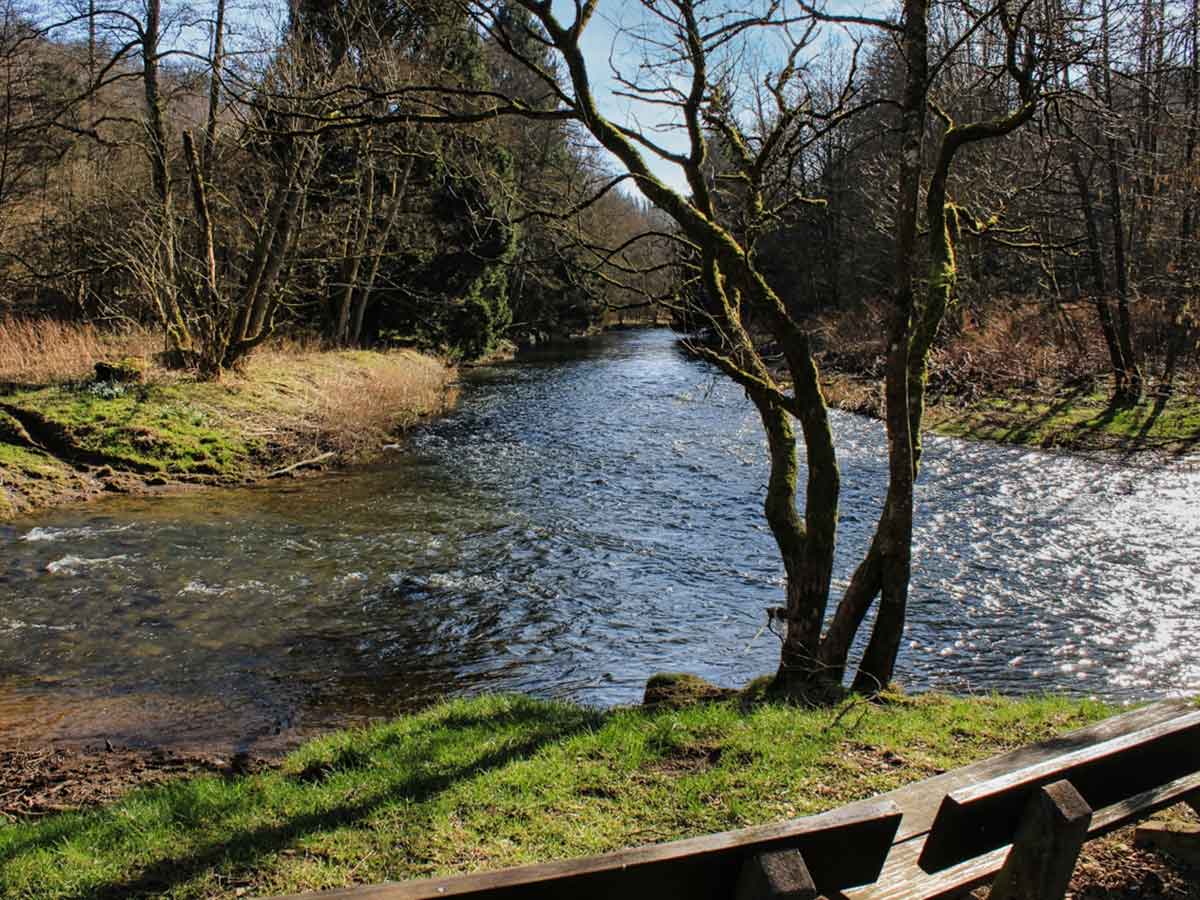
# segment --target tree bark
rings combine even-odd
[[[913,313],[917,228],[928,83],[928,0],[905,0],[902,24],[905,83],[901,111],[901,141],[896,218],[894,269],[888,326],[885,383],[885,425],[887,434],[889,479],[888,492],[872,546],[878,554],[880,604],[872,634],[852,687],[856,691],[872,693],[887,685],[891,678],[902,632],[910,570],[915,452],[911,423],[909,389],[910,361],[910,329]]]
[[[387,246],[399,218],[399,214],[405,199],[411,174],[414,166],[415,157],[410,155],[407,160],[403,177],[398,181],[395,171],[392,175],[389,196],[389,206],[384,227],[375,242],[375,247],[371,255],[371,264],[367,275],[355,299],[350,337],[352,345],[361,345],[364,337],[363,332],[364,320],[378,276],[382,260],[387,250]]]
[[[168,142],[160,83],[159,41],[161,36],[161,0],[147,0],[146,16],[141,37],[143,70],[142,77],[145,102],[145,125],[148,139],[147,150],[151,168],[152,184],[157,204],[159,272],[156,284],[150,286],[167,336],[168,349],[180,362],[191,356],[193,340],[179,304],[176,265],[176,223],[169,163]]]
[[[211,59],[211,65],[208,105],[203,151],[201,158],[201,172],[204,180],[211,179],[211,169],[215,145],[221,86],[221,73],[224,62],[224,33],[225,0],[216,0],[216,7]]]
[[[1106,131],[1106,162],[1109,185],[1109,214],[1113,245],[1114,272],[1117,297],[1117,336],[1124,364],[1125,382],[1117,385],[1114,397],[1118,402],[1126,404],[1136,403],[1142,393],[1142,377],[1134,354],[1130,305],[1130,287],[1123,205],[1120,146],[1110,124]],[[1102,61],[1102,81],[1105,105],[1110,112],[1116,111],[1112,81],[1108,1],[1101,4],[1102,22],[1101,49]]]
[[[340,269],[340,281],[335,309],[334,340],[339,346],[349,345],[351,315],[360,271],[369,233],[373,225],[374,209],[375,175],[374,163],[364,140],[360,145],[360,151],[366,155],[365,170],[360,172],[356,194],[355,209],[345,243],[344,257]]]
[[[1107,281],[1103,260],[1101,239],[1091,190],[1077,152],[1071,150],[1071,168],[1084,222],[1087,247],[1093,285],[1093,306],[1097,315],[1097,319],[1109,356],[1115,384],[1123,386],[1128,380],[1125,363],[1108,299]]]

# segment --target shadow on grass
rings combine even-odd
[[[101,884],[91,883],[68,897],[113,899],[163,894],[211,871],[230,877],[253,868],[260,860],[289,847],[305,837],[362,823],[378,810],[397,802],[422,803],[460,782],[534,756],[544,748],[596,727],[602,714],[590,710],[517,704],[492,716],[453,714],[433,720],[417,731],[387,732],[375,738],[364,735],[324,759],[317,778],[309,769],[285,776],[297,792],[321,791],[325,782],[350,770],[384,765],[369,758],[380,751],[400,752],[415,763],[406,776],[388,780],[365,796],[355,790],[346,791],[347,800],[310,812],[293,815],[276,824],[252,828],[220,829],[221,821],[244,811],[244,801],[234,796],[213,810],[211,802],[202,810],[208,827],[221,833],[221,838],[177,855],[165,855],[124,876]],[[27,852],[50,851],[95,829],[95,814],[69,817],[6,852],[8,858]],[[488,729],[507,737],[498,748],[443,767],[421,765],[452,745],[463,745],[463,730]],[[196,817],[193,793],[167,788],[159,794],[162,810],[156,814],[165,821],[187,821]]]
[[[1110,439],[1116,441],[1124,457],[1130,458],[1140,450],[1154,448],[1169,449],[1177,455],[1184,455],[1200,444],[1200,433],[1193,435],[1164,438],[1156,444],[1149,442],[1150,434],[1163,415],[1174,393],[1168,382],[1156,392],[1154,401],[1146,411],[1146,417],[1137,428],[1136,433],[1109,432]],[[1145,406],[1139,402],[1132,402],[1113,397],[1108,402],[1105,409],[1100,415],[1084,424],[1081,429],[1089,433],[1101,432],[1113,421],[1119,412],[1135,412]]]
[[[1079,399],[1087,395],[1088,391],[1084,386],[1078,386],[1058,398],[1052,403],[1040,414],[1010,429],[1005,436],[1005,440],[1009,442],[1024,444],[1045,425],[1076,404]]]
[[[1173,372],[1167,376],[1159,387],[1153,404],[1146,419],[1141,425],[1137,434],[1126,451],[1126,455],[1131,455],[1133,451],[1146,444],[1151,431],[1165,411],[1170,401],[1176,394]],[[1181,435],[1163,443],[1169,444],[1172,452],[1178,456],[1186,455],[1200,444],[1200,430],[1190,436]]]

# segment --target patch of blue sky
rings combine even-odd
[[[669,153],[685,155],[689,148],[689,141],[677,109],[637,100],[623,82],[670,79],[677,88],[686,89],[686,73],[672,71],[660,61],[646,60],[647,45],[637,36],[653,22],[643,3],[624,0],[602,0],[580,39],[593,89],[602,114],[617,124],[640,131]],[[834,0],[824,6],[832,14],[878,17],[888,17],[894,4],[886,0]],[[644,155],[654,175],[672,188],[687,193],[686,180],[682,169],[675,163],[646,151]],[[757,64],[769,66],[773,57],[785,54],[783,34],[779,35],[774,43],[760,31],[750,41],[757,39],[758,46],[740,48],[745,55],[755,54]],[[845,36],[837,26],[829,26],[811,45],[810,53],[813,58],[835,52]],[[553,0],[552,8],[561,23],[568,24],[575,19],[575,0]],[[620,164],[610,157],[612,168],[621,172]]]

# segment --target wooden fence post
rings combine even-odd
[[[758,853],[745,861],[740,871],[734,900],[812,900],[817,897],[817,890],[800,852],[794,849],[780,849]]]
[[[994,881],[988,900],[1025,900],[1032,897],[1041,900],[1062,900],[1066,893],[1082,844],[1086,838],[1092,815],[1091,808],[1069,781],[1062,780],[1041,788],[1032,797],[1022,817],[1012,848],[1004,865]]]

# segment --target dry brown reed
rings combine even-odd
[[[374,454],[398,432],[424,417],[441,412],[454,402],[454,393],[449,387],[455,372],[437,360],[408,350],[388,353],[305,351],[297,345],[278,345],[252,358],[245,373],[247,383],[271,390],[261,409],[260,423],[269,428],[273,419],[279,424],[273,435],[277,444],[290,443],[294,453],[334,450],[344,458]]]
[[[352,456],[379,450],[379,446],[399,431],[416,423],[420,419],[443,411],[455,400],[447,389],[454,372],[437,361],[413,352],[399,351],[384,355],[380,362],[366,369],[332,366],[319,379],[315,417],[323,432],[326,441],[343,454]]]
[[[1052,310],[1043,305],[1029,302],[991,311],[984,317],[967,316],[958,329],[948,329],[931,359],[932,379],[952,388],[956,383],[989,385],[995,387],[1060,383],[1082,377],[1099,377],[1104,371],[1103,346],[1098,331],[1081,310]]]
[[[119,331],[105,330],[90,324],[70,323],[48,318],[0,318],[0,382],[24,384],[52,384],[81,379],[90,375],[96,362],[130,356],[150,356],[162,347],[162,338],[149,331],[132,328]]]
[[[1105,348],[1091,309],[1081,305],[1053,308],[1044,303],[1008,298],[985,311],[958,310],[944,321],[930,361],[930,387],[936,393],[984,387],[995,388],[1061,383],[1082,377],[1102,377],[1106,371]],[[825,362],[835,371],[881,378],[884,364],[883,311],[880,305],[869,305],[855,314],[830,314],[820,321]]]
[[[1062,385],[1105,382],[1112,368],[1095,307],[1083,300],[1055,305],[1031,298],[998,298],[988,309],[975,312],[964,310],[959,320],[945,322],[931,362],[931,385],[953,391],[967,384],[991,389],[1024,388],[1054,389]],[[1163,379],[1168,347],[1172,339],[1171,312],[1165,300],[1142,297],[1133,310],[1134,342],[1143,376],[1150,380]],[[1182,349],[1176,361],[1178,371],[1193,377],[1200,366],[1200,347],[1193,336]]]

